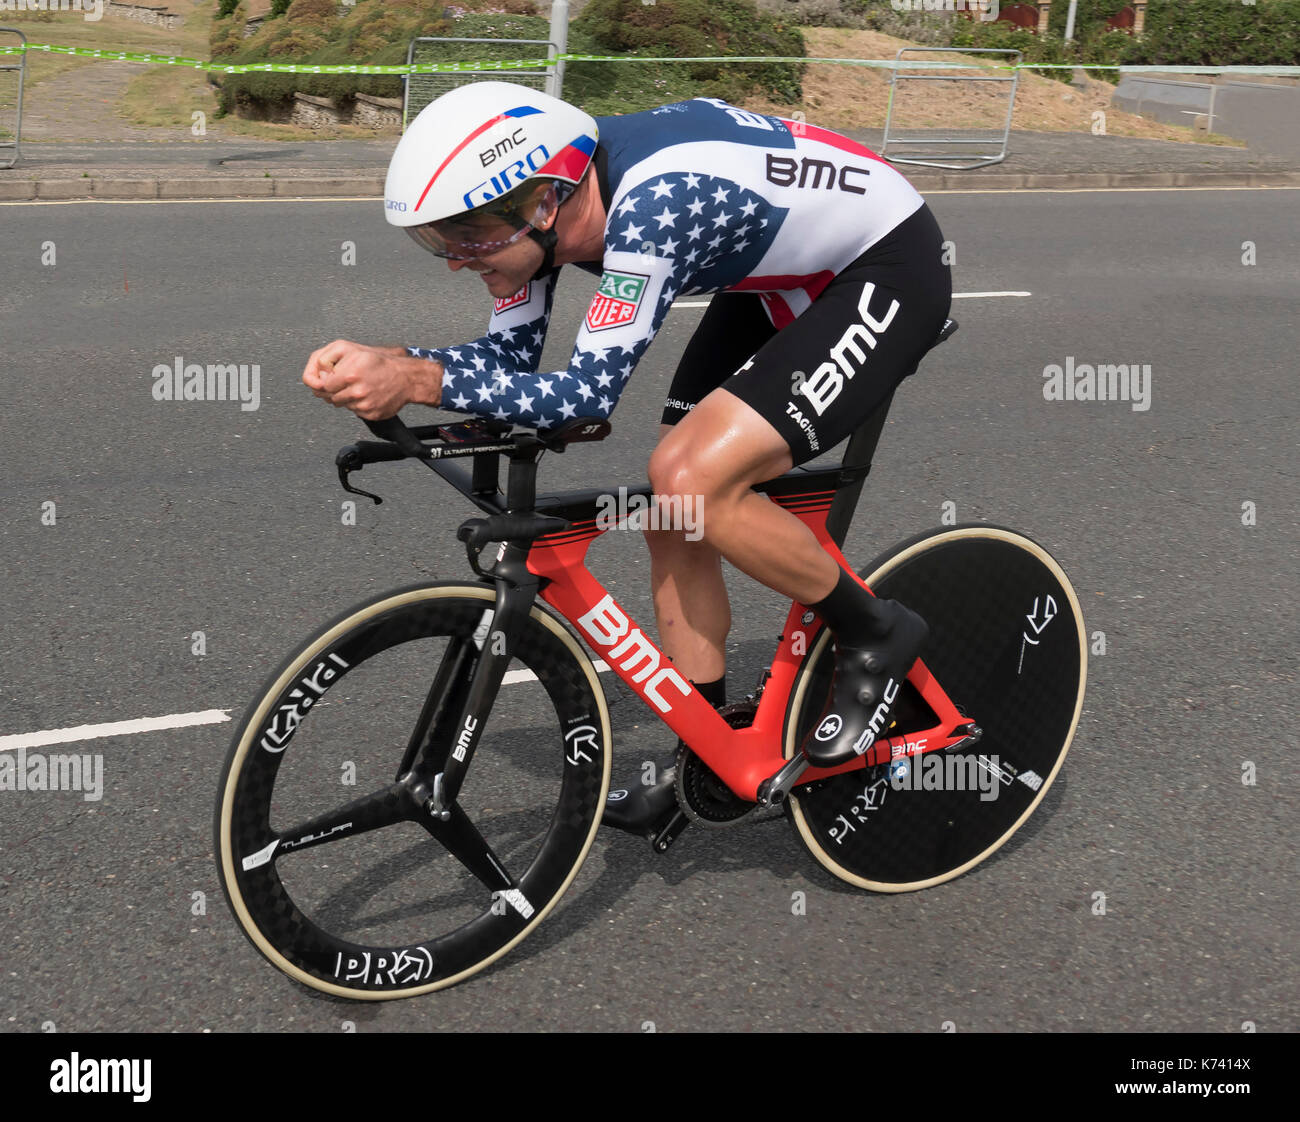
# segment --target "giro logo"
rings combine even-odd
[[[819,726],[815,734],[816,739],[823,742],[831,739],[839,734],[843,725],[843,719],[838,714],[831,714],[825,718]]]
[[[605,651],[607,659],[629,673],[633,683],[643,684],[642,692],[661,713],[668,713],[673,705],[657,692],[665,683],[670,684],[683,696],[690,695],[691,687],[673,667],[660,667],[660,652],[628,619],[615,603],[611,595],[606,594],[599,603],[579,619],[579,624],[597,647]]]
[[[877,320],[871,313],[870,307],[875,289],[874,283],[869,282],[864,285],[857,308],[861,323],[851,324],[831,350],[829,360],[817,367],[810,376],[802,380],[795,392],[805,397],[819,417],[839,395],[846,379],[850,379],[866,363],[867,351],[876,348],[878,338],[890,325],[900,308],[898,300],[892,300],[882,319]]]
[[[526,180],[543,166],[549,160],[549,153],[545,145],[538,145],[530,151],[521,159],[516,160],[504,169],[465,193],[463,199],[467,208],[472,209],[503,195]]]
[[[386,209],[401,212],[405,212],[407,207],[405,202],[390,199],[385,201]]]
[[[899,683],[891,677],[883,690],[883,699],[876,708],[866,730],[852,748],[857,755],[865,753],[874,743],[877,736],[882,730],[888,710],[897,697],[899,690]]]

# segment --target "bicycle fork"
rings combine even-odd
[[[448,651],[430,689],[417,730],[402,761],[398,781],[410,776],[412,794],[424,810],[423,826],[489,889],[508,897],[519,887],[456,801],[512,657],[514,643],[532,608],[539,582],[524,564],[526,552],[504,542],[492,574],[497,598],[485,611],[473,635]]]

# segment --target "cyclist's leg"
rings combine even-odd
[[[678,667],[692,682],[715,682],[725,674],[725,640],[732,621],[718,551],[694,529],[667,529],[645,532],[651,559],[651,579],[660,643]],[[659,433],[661,443],[696,405],[744,364],[776,333],[757,294],[723,293],[714,297],[684,352],[667,395]]]
[[[716,708],[725,703],[725,641],[732,620],[718,550],[690,527],[644,531],[651,558],[651,581],[659,641],[677,667]],[[660,442],[710,392],[749,359],[776,332],[756,295],[723,293],[715,296],[686,348],[669,390],[659,429]],[[656,764],[653,783],[635,782],[612,789],[603,817],[604,824],[633,833],[655,835],[678,809],[674,789],[677,750]]]
[[[876,602],[819,547],[813,534],[797,518],[749,489],[837,444],[876,410],[932,345],[949,309],[952,279],[941,259],[941,234],[925,207],[842,273],[806,311],[760,349],[750,363],[709,396],[662,443],[651,460],[651,482],[660,494],[703,497],[703,537],[731,562],[762,583],[817,609],[836,634],[844,674],[837,673],[835,732],[817,747],[827,763],[857,739],[861,705],[891,699],[925,637],[924,621],[902,607]]]

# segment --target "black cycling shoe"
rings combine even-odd
[[[802,751],[814,767],[839,766],[866,752],[889,725],[891,711],[903,684],[930,631],[923,618],[897,601],[878,601],[878,607],[889,611],[881,637],[868,640],[869,648],[836,644],[836,660],[830,698],[816,726],[806,739]]]
[[[635,783],[632,787],[609,791],[602,818],[603,825],[641,836],[654,837],[665,823],[678,809],[675,787],[676,772],[674,756],[667,764],[657,768],[655,784]]]

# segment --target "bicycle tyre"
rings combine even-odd
[[[213,829],[222,889],[241,929],[260,954],[286,974],[313,989],[352,999],[381,1000],[413,996],[450,986],[484,969],[518,944],[551,912],[578,872],[596,835],[609,785],[611,732],[605,698],[591,661],[561,621],[535,603],[514,642],[507,676],[476,750],[457,804],[473,803],[479,830],[493,847],[501,837],[514,859],[523,905],[506,906],[414,822],[313,844],[295,854],[279,850],[273,817],[311,818],[317,796],[337,807],[339,766],[394,778],[405,738],[428,711],[434,653],[477,640],[496,595],[485,585],[441,583],[398,590],[357,606],[325,627],[271,675],[242,718],[222,773]],[[410,897],[361,917],[355,901],[375,898],[406,887]],[[398,933],[375,941],[336,933],[339,926]],[[529,805],[526,793],[537,787],[558,794],[552,806]],[[326,689],[303,705],[305,680],[313,678]],[[297,705],[298,724],[285,725],[285,707]],[[328,682],[320,667],[342,671]],[[524,722],[523,731],[504,728],[512,720]],[[393,849],[413,833],[418,843]],[[284,739],[273,751],[269,731]]]
[[[1040,804],[1058,773],[1076,732],[1086,684],[1086,633],[1077,597],[1061,566],[1038,544],[1013,530],[982,524],[965,524],[919,534],[873,561],[860,574],[877,595],[902,601],[926,618],[931,633],[920,656],[953,702],[984,731],[979,743],[961,752],[966,778],[984,771],[988,789],[920,789],[923,773],[939,776],[937,765],[923,762],[954,753],[933,753],[857,770],[793,790],[788,813],[797,836],[819,863],[841,880],[877,892],[909,892],[952,880],[988,858],[1010,839]],[[824,626],[811,643],[792,689],[785,729],[784,757],[791,758],[822,711],[833,670],[832,635]],[[890,735],[895,738],[928,727],[918,695],[906,686]],[[1044,623],[1026,621],[1055,607],[1055,614]]]

